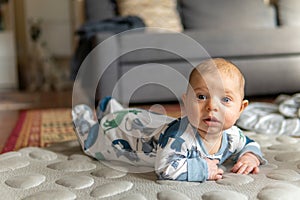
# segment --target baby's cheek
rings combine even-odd
[[[190,122],[193,122],[197,124],[199,123],[200,115],[201,111],[200,113],[199,107],[195,105],[191,105],[187,110],[186,113],[189,118]]]
[[[234,125],[237,120],[239,116],[240,115],[236,114],[236,112],[227,111],[226,113],[225,111],[225,125],[226,123],[229,127],[233,125]]]
[[[193,115],[188,115],[189,122],[195,127],[198,127],[199,125],[200,120],[199,119],[199,115],[195,114],[191,114]]]

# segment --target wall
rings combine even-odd
[[[15,16],[16,30],[15,34],[16,38],[16,46],[18,61],[19,83],[19,88],[22,90],[37,90],[42,89],[37,87],[39,85],[46,90],[53,88],[54,83],[59,83],[59,85],[66,85],[64,80],[69,80],[69,73],[70,69],[69,64],[70,57],[72,56],[74,47],[73,22],[73,13],[72,2],[75,0],[13,0],[15,4],[15,10],[14,14]],[[36,65],[34,61],[40,57],[34,52],[35,46],[30,38],[29,29],[29,23],[30,19],[38,19],[42,21],[41,25],[42,29],[41,41],[46,43],[46,48],[55,59],[57,65],[47,66],[39,65],[41,64]],[[65,88],[65,86],[58,86],[56,84],[55,88]],[[40,81],[51,78],[52,82],[46,81]],[[33,82],[36,87],[31,87]],[[51,85],[50,88],[44,85]],[[58,79],[64,79],[62,80],[56,80]],[[51,72],[49,76],[49,71]]]
[[[13,16],[14,6],[13,1],[8,1],[8,3],[3,3],[0,8],[4,18],[4,23],[3,30],[0,31],[0,91],[5,90],[10,90],[18,88],[18,81],[16,61],[15,35],[14,32],[14,14]]]
[[[25,8],[26,18],[27,24],[30,19],[42,19],[42,40],[46,42],[48,47],[52,53],[56,56],[70,56],[72,53],[72,28],[71,17],[70,0],[25,0]]]

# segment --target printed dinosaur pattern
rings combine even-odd
[[[104,133],[105,135],[107,131],[115,128],[119,127],[119,126],[123,120],[125,116],[129,113],[132,113],[136,115],[142,111],[131,109],[133,110],[124,110],[118,111],[114,113],[115,118],[111,120],[107,120],[103,123]]]

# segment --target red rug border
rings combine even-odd
[[[14,149],[19,136],[23,125],[26,118],[27,112],[29,111],[23,110],[25,111],[20,111],[20,114],[17,122],[9,137],[6,142],[4,147],[3,148],[1,153],[5,153],[11,151],[15,150]]]

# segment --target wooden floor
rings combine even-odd
[[[19,116],[20,110],[28,109],[47,108],[63,108],[70,107],[71,109],[72,103],[72,91],[65,91],[63,92],[0,92],[0,153],[4,146],[6,141],[13,129],[17,121]],[[250,102],[252,101],[269,102],[273,101],[275,97],[260,97],[258,98],[249,98]]]

